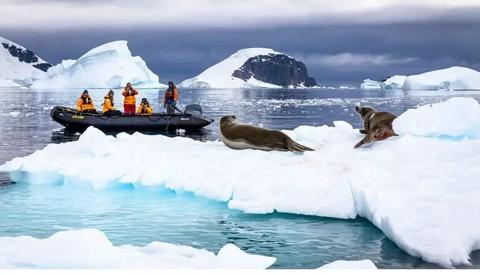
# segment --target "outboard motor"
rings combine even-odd
[[[186,113],[193,114],[197,114],[202,115],[203,112],[201,106],[198,104],[189,104],[191,105],[187,105],[184,112]]]

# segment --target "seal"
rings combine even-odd
[[[364,144],[379,140],[383,140],[389,137],[393,136],[397,136],[393,129],[392,124],[393,120],[398,116],[388,112],[378,112],[373,108],[365,106],[356,106],[355,109],[357,113],[361,116],[364,125],[364,129],[360,129],[360,133],[367,135],[363,139],[354,146],[354,148],[357,148]]]
[[[291,151],[295,152],[314,151],[311,148],[297,143],[281,131],[266,129],[250,125],[237,123],[235,115],[221,117],[220,124],[221,139],[225,145],[233,149],[252,149],[268,151],[278,150],[279,151]]]

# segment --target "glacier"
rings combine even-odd
[[[480,72],[466,67],[455,66],[443,69],[431,71],[416,75],[411,75],[407,76],[403,75],[397,75],[390,77],[383,81],[377,81],[366,79],[361,83],[361,89],[366,90],[378,89],[387,90],[403,90],[407,91],[414,90],[420,90],[435,91],[440,90],[444,91],[473,90],[480,90]]]
[[[145,62],[141,57],[132,55],[125,40],[120,40],[104,44],[92,49],[80,57],[76,60],[63,60],[61,63],[49,68],[45,75],[33,80],[31,87],[35,89],[89,88],[120,88],[125,86],[127,82],[131,82],[134,86],[144,88],[164,88],[166,85],[159,83],[159,77],[148,68]]]
[[[246,48],[238,51],[222,61],[205,70],[195,77],[182,81],[178,86],[182,88],[262,88],[283,88],[269,83],[265,83],[254,78],[253,77],[246,81],[232,76],[232,73],[239,68],[250,58],[260,55],[279,54],[283,54],[268,48]]]
[[[79,230],[60,231],[44,239],[40,239],[29,236],[9,237],[0,237],[0,268],[20,268],[65,269],[80,268],[84,269],[113,268],[198,268],[202,269],[223,268],[267,268],[275,262],[277,258],[264,256],[248,254],[233,244],[226,244],[216,255],[208,250],[155,241],[145,246],[124,245],[114,246],[103,232],[97,229],[81,229]]]
[[[394,128],[400,135],[354,151],[353,146],[363,136],[347,122],[336,121],[333,126],[302,126],[284,132],[295,140],[317,150],[303,154],[249,150],[238,151],[227,148],[219,140],[203,142],[183,137],[150,136],[138,133],[109,136],[94,128],[89,128],[77,141],[63,144],[51,144],[29,156],[15,158],[0,166],[0,172],[8,172],[13,181],[34,184],[53,184],[75,186],[96,190],[113,189],[124,185],[144,187],[160,187],[226,202],[230,208],[258,214],[280,212],[348,219],[360,216],[369,220],[385,233],[387,237],[409,254],[446,267],[469,264],[469,253],[480,248],[480,187],[477,182],[480,177],[480,105],[474,98],[458,97],[437,104],[427,105],[406,111],[394,121]],[[128,171],[119,168],[118,163],[126,159],[130,160],[131,165]]]

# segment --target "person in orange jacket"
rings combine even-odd
[[[165,92],[164,99],[164,109],[166,106],[167,110],[167,114],[174,114],[176,109],[179,112],[183,112],[177,108],[179,107],[175,106],[177,105],[178,101],[178,90],[172,80],[168,82],[168,87]]]
[[[138,108],[137,109],[137,114],[151,114],[153,113],[153,109],[149,103],[146,98],[142,98],[142,100]]]
[[[129,81],[121,94],[124,96],[124,113],[127,115],[131,115],[135,114],[136,101],[136,97],[134,96],[138,95],[138,91],[132,87],[131,83]]]
[[[102,110],[104,115],[121,115],[121,112],[115,109],[114,104],[114,91],[112,90],[110,90],[104,98],[104,103],[102,104],[103,110]]]
[[[79,112],[92,113],[96,113],[96,110],[93,101],[89,95],[88,90],[84,90],[82,94],[77,100],[77,109]]]

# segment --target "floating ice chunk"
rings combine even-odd
[[[268,152],[252,150],[231,150],[218,141],[202,142],[180,137],[119,134],[114,139],[93,128],[87,130],[79,141],[61,144],[52,144],[26,157],[13,159],[0,167],[0,172],[9,172],[13,180],[33,183],[45,183],[50,180],[58,184],[72,184],[94,189],[105,189],[125,184],[137,186],[160,186],[180,192],[188,191],[196,195],[227,202],[229,207],[252,213],[269,213],[274,211],[339,218],[353,218],[358,215],[367,218],[401,248],[410,254],[446,266],[469,263],[469,252],[480,248],[480,205],[477,200],[480,195],[480,168],[480,135],[476,135],[480,118],[479,105],[474,99],[455,98],[442,103],[407,111],[395,120],[394,128],[400,135],[357,150],[352,148],[363,136],[347,122],[335,121],[333,127],[325,126],[317,127],[305,126],[283,131],[299,143],[312,147],[315,151],[302,154],[287,152]],[[126,160],[129,164],[128,170],[121,167]],[[444,139],[445,135],[455,136],[455,139]],[[456,118],[456,124],[448,118]],[[100,150],[98,154],[90,150]]]
[[[422,106],[416,109],[412,109],[408,110],[393,122],[393,127],[397,134],[403,135],[406,134],[421,136],[440,136],[461,137],[480,136],[480,105],[474,98],[452,98],[444,102],[437,104]]]
[[[266,268],[272,265],[276,259],[271,257],[253,255],[244,252],[233,244],[228,244],[221,249],[217,256],[213,253],[206,250],[160,242],[153,242],[143,247],[130,245],[114,246],[102,231],[95,229],[85,229],[81,230],[60,231],[44,239],[39,239],[28,236],[12,237],[0,237],[0,268],[89,268]]]
[[[366,259],[367,260],[353,261],[348,261],[340,260],[321,266],[320,269],[377,269],[376,265],[370,260]]]
[[[369,79],[365,79],[361,84],[360,88],[363,90],[380,90],[382,87],[380,82]]]

